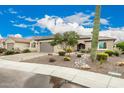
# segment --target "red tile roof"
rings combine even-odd
[[[18,43],[30,43],[31,39],[20,38],[14,37],[10,37],[11,39]]]

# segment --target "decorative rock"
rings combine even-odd
[[[124,62],[117,62],[116,65],[119,66],[124,66]]]
[[[91,67],[87,64],[83,65],[82,64],[81,69],[90,69]]]

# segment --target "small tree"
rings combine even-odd
[[[76,32],[72,31],[68,31],[70,32],[66,32],[62,34],[58,33],[54,35],[54,38],[52,42],[50,42],[52,46],[59,45],[61,45],[62,49],[65,50],[67,49],[65,48],[73,48],[78,42],[79,36]]]

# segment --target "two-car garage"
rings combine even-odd
[[[49,44],[51,43],[47,42],[40,42],[40,46],[39,49],[40,47],[40,52],[42,52],[49,53],[54,52],[54,47]]]

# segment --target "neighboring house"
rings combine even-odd
[[[49,42],[53,40],[51,39],[55,38],[52,36],[48,36],[50,37],[35,37],[34,39],[34,43],[35,41],[37,45],[36,48],[37,46],[37,51],[40,52],[57,52],[61,50],[62,50],[60,46],[59,45],[55,46],[51,46]],[[99,40],[98,49],[99,51],[103,51],[108,49],[112,50],[114,45],[114,43],[116,39],[115,38],[107,37],[99,36]],[[81,49],[87,49],[85,50],[91,49],[91,40],[92,42],[91,36],[87,36],[85,35],[83,36],[84,35],[80,36],[80,40],[79,38],[78,43],[75,47],[75,50],[79,51]]]
[[[5,48],[5,39],[0,39],[0,48]]]
[[[29,49],[30,45],[30,41],[32,41],[30,39],[18,38],[14,37],[11,37],[7,38],[5,42],[6,44],[6,49],[10,50],[17,49],[21,50],[28,49]]]

